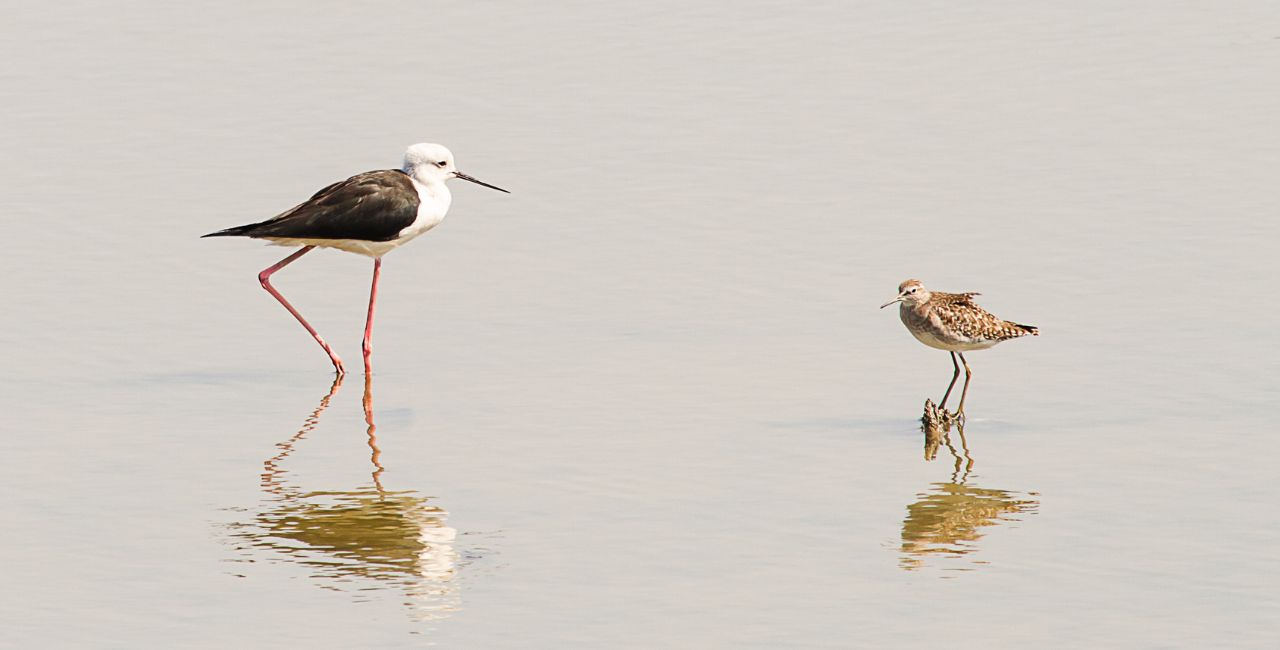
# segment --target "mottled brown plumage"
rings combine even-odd
[[[942,402],[943,408],[959,374],[959,367],[955,358],[958,353],[966,371],[966,381],[959,409],[961,413],[971,373],[962,352],[989,348],[1003,341],[1028,335],[1038,335],[1038,328],[1001,319],[981,308],[972,299],[976,292],[957,293],[931,292],[918,280],[910,279],[899,285],[899,296],[880,308],[900,302],[900,319],[915,338],[927,346],[951,352],[955,373]]]
[[[987,348],[1003,341],[1028,335],[1038,335],[1038,328],[1000,319],[976,304],[972,299],[977,293],[949,293],[932,291],[927,300],[915,305],[902,304],[900,311],[901,319],[917,338],[927,337],[942,344],[925,343],[932,346],[955,351],[964,351]]]

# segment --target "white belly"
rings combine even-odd
[[[311,246],[337,249],[371,257],[379,258],[438,225],[442,222],[448,210],[452,197],[442,182],[438,188],[428,188],[413,180],[421,200],[415,221],[398,233],[395,239],[387,241],[375,241],[339,239],[277,238],[273,237],[263,238],[273,245],[286,246]]]
[[[325,248],[332,248],[371,257],[381,257],[395,248],[405,241],[400,239],[382,242],[358,240],[332,239],[280,238],[262,238],[272,245],[293,247],[300,246],[311,246]]]
[[[918,331],[909,328],[909,330],[916,339],[927,346],[937,349],[956,352],[960,352],[987,349],[996,345],[999,341],[962,342],[952,341],[945,341],[935,336],[931,332],[925,331]]]

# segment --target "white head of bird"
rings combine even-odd
[[[409,147],[405,154],[402,170],[412,178],[423,185],[439,189],[447,179],[457,178],[469,181],[489,188],[508,193],[507,190],[482,182],[457,170],[453,155],[449,149],[442,145],[431,143],[419,143]]]
[[[909,307],[913,307],[927,302],[931,298],[931,293],[926,289],[921,281],[914,279],[909,279],[899,284],[899,294],[895,299],[881,306],[882,309],[888,306],[899,302]]]

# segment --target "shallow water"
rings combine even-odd
[[[213,8],[73,2],[13,9],[0,32],[1,221],[11,244],[0,262],[0,338],[7,370],[0,379],[4,595],[0,642],[17,647],[367,647],[1027,647],[1268,647],[1280,630],[1280,531],[1270,515],[1280,495],[1268,449],[1280,359],[1272,340],[1277,242],[1280,9],[1260,4],[1026,6],[870,3],[508,7],[412,4],[381,12],[348,4],[308,10],[229,3]],[[336,387],[324,356],[253,277],[287,252],[248,241],[196,239],[201,233],[266,217],[352,172],[395,165],[408,143],[446,142],[465,172],[514,191],[508,196],[460,183],[444,225],[385,259],[371,383],[352,375]],[[883,304],[907,276],[948,291],[976,291],[995,314],[1040,326],[1042,335],[968,355],[975,372],[967,423],[924,461],[919,411],[951,378],[947,355],[917,344]],[[280,272],[275,283],[348,360],[357,363],[370,263],[356,256],[321,251]]]

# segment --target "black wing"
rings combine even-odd
[[[307,201],[269,220],[226,229],[208,234],[202,237],[243,236],[258,238],[349,239],[368,241],[387,241],[395,239],[400,232],[415,221],[420,200],[412,181],[404,172],[397,170],[380,170],[363,173],[323,188]]]

